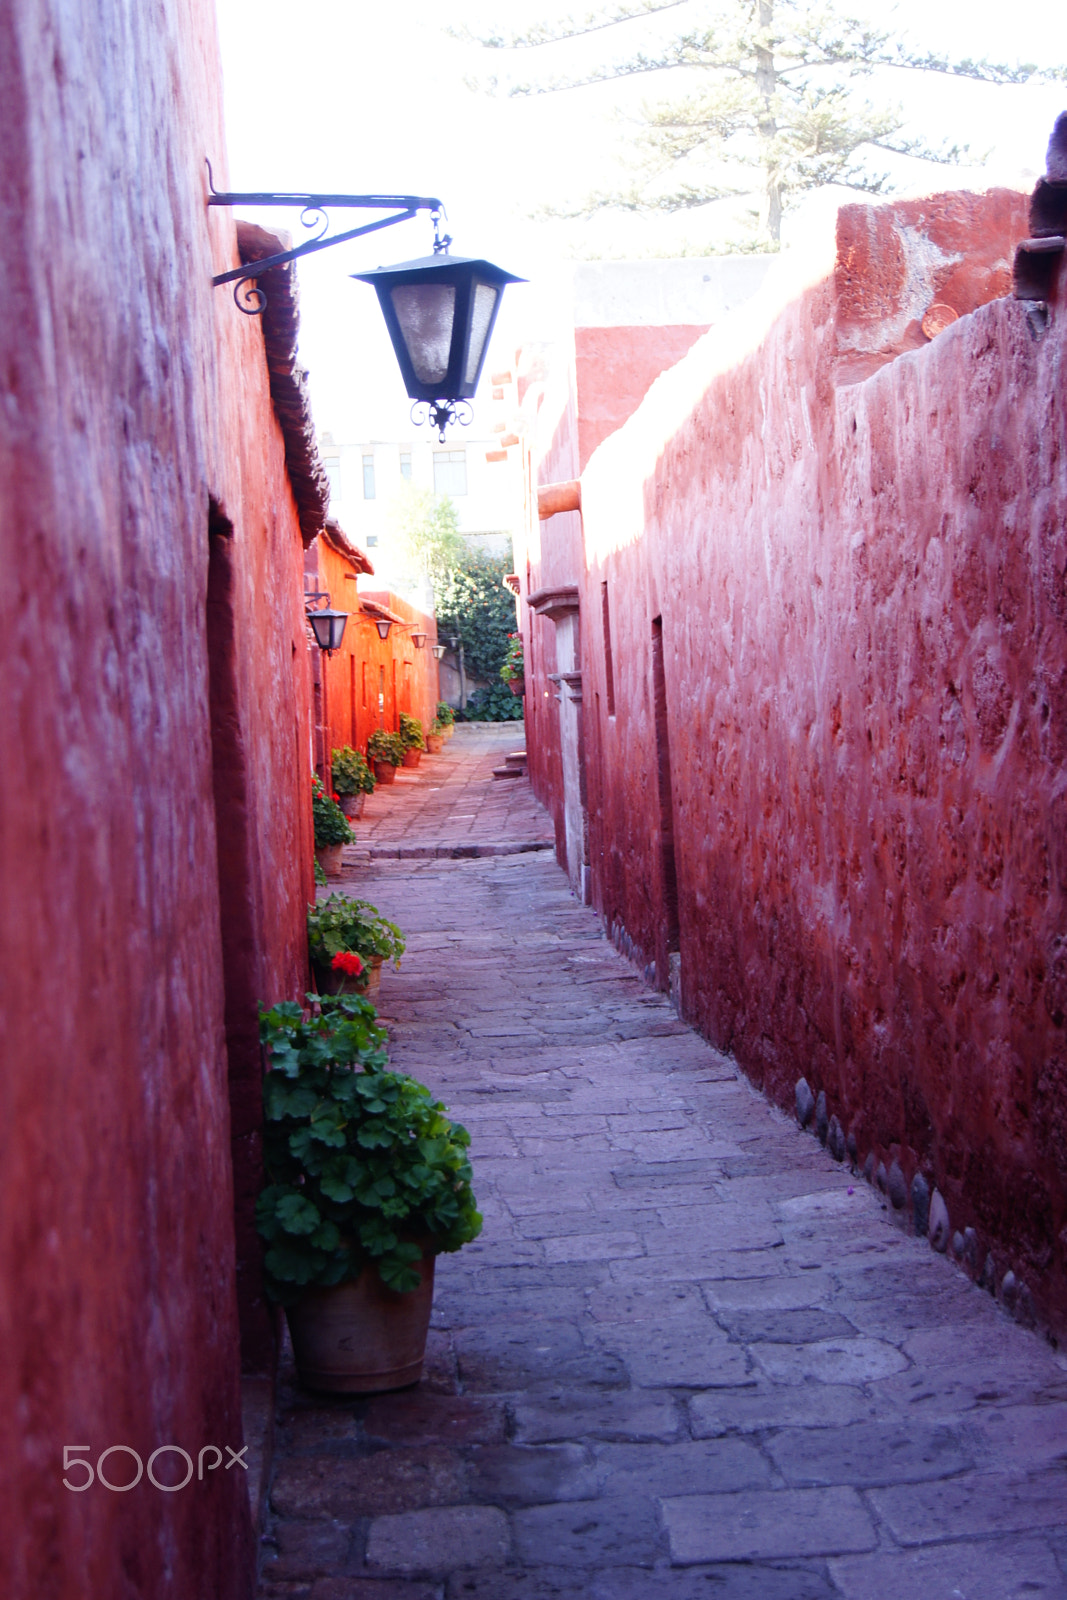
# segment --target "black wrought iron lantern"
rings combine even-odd
[[[384,618],[375,619],[380,639],[384,641],[388,639],[389,633],[393,625],[393,620]]]
[[[341,647],[347,621],[350,614],[327,607],[316,610],[309,610],[306,615],[319,648],[329,656]]]
[[[418,630],[413,630],[411,634],[412,642],[416,650],[420,650],[424,648],[427,636],[425,633]]]
[[[445,425],[454,420],[469,422],[471,409],[467,402],[475,393],[505,285],[523,280],[484,260],[459,257],[441,253],[351,276],[374,286],[408,393],[413,400],[412,417],[417,424],[429,418],[443,441]]]

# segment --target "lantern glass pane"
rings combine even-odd
[[[447,375],[455,315],[456,290],[454,285],[438,283],[399,285],[391,289],[391,299],[414,372],[421,383],[430,384],[442,382]]]
[[[465,385],[475,382],[483,356],[490,326],[500,290],[498,286],[479,283],[474,286],[471,332],[464,376]]]
[[[317,643],[320,649],[330,649],[330,619],[319,613],[312,613],[308,618]]]
[[[335,650],[341,647],[347,621],[347,614],[341,613],[330,617],[329,630],[330,641],[329,650]]]

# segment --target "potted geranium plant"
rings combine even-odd
[[[444,739],[443,732],[443,726],[436,716],[431,723],[426,733],[426,749],[429,754],[436,755],[442,752]]]
[[[263,1081],[265,1187],[257,1200],[256,1225],[267,1246],[264,1262],[267,1293],[286,1308],[300,1380],[308,1387],[336,1392],[377,1392],[412,1384],[420,1378],[432,1300],[435,1255],[456,1250],[479,1235],[482,1222],[472,1190],[468,1135],[419,1082],[388,1069],[384,1030],[376,1025],[374,1007],[358,996],[323,1001],[318,1016],[289,1001],[261,1014],[261,1032],[268,1068]]]
[[[335,893],[308,907],[307,923],[309,954],[318,992],[324,994],[343,992],[378,993],[382,964],[389,959],[398,968],[407,943],[398,926],[387,919],[368,901]],[[345,958],[353,955],[360,964],[360,970],[355,969]]]
[[[500,669],[500,677],[506,681],[513,695],[522,695],[524,688],[524,664],[523,641],[520,633],[511,633],[508,637],[507,655]]]
[[[315,852],[316,858],[327,877],[337,877],[342,872],[342,845],[354,841],[355,835],[341,811],[336,795],[328,795],[320,779],[315,773],[312,784],[312,798]]]
[[[399,735],[379,728],[373,731],[368,741],[368,757],[373,765],[376,782],[383,785],[388,785],[394,782],[396,768],[403,764],[404,748]]]
[[[366,795],[374,792],[375,780],[366,759],[361,752],[347,745],[332,752],[331,769],[334,789],[338,795],[341,808],[346,817],[356,820],[362,813]]]
[[[420,763],[422,751],[426,747],[422,723],[416,716],[401,712],[399,718],[399,737],[404,750],[403,761],[405,767],[417,767]]]
[[[440,725],[443,738],[447,740],[451,737],[454,731],[455,714],[453,709],[446,701],[437,702],[435,719]]]

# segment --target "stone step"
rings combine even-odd
[[[493,768],[493,779],[509,779],[520,778],[526,775],[526,770],[525,765],[520,766],[511,764],[501,767]]]
[[[525,768],[527,760],[527,751],[524,749],[517,751],[511,752],[506,755],[505,761],[508,766],[515,766]]]

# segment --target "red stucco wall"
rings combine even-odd
[[[856,233],[905,249],[925,225],[922,204],[842,219],[837,269],[780,312],[761,342],[723,358],[712,335],[593,460],[583,479],[584,555],[571,579],[582,586],[585,735],[595,904],[622,943],[666,985],[667,961],[651,669],[651,622],[662,616],[685,1013],[783,1105],[803,1074],[866,1152],[926,1176],[946,1197],[954,1230],[973,1226],[1001,1275],[1010,1265],[1059,1328],[1067,1326],[1067,1059],[1063,936],[1067,888],[1064,716],[1067,712],[1067,466],[1062,289],[1044,340],[1033,338],[1024,307],[1009,298],[981,304],[929,344],[894,358],[883,332],[909,308],[877,248],[864,270],[889,291],[871,312],[857,282]],[[1016,239],[1027,231],[1024,200],[958,196],[928,209],[931,241],[944,249],[947,214],[961,244],[976,241],[978,295],[994,293]],[[601,583],[609,583],[617,715],[607,717]],[[934,274],[928,296],[948,299],[945,280]],[[878,370],[852,383],[860,356]]]
[[[657,376],[684,356],[700,336],[707,331],[707,326],[677,324],[662,326],[583,327],[574,329],[578,407],[579,471],[583,470],[595,448],[632,414]]]
[[[127,1494],[64,1489],[63,1446],[132,1446],[144,1461],[159,1446],[241,1445],[233,1178],[226,1031],[248,1034],[250,1003],[296,992],[303,974],[303,904],[311,892],[306,695],[298,530],[267,390],[261,330],[209,284],[212,270],[236,260],[231,219],[205,210],[205,155],[224,179],[213,8],[194,0],[132,8],[101,0],[74,7],[18,0],[0,9],[0,536],[4,581],[0,588],[0,1060],[0,1348],[0,1592],[11,1597],[238,1597],[251,1594],[252,1546],[245,1473],[222,1468],[170,1495],[143,1481]],[[227,703],[240,797],[224,779],[220,791],[244,866],[222,882],[243,885],[222,946],[210,706]],[[232,524],[231,617],[208,650],[209,499]],[[239,1049],[232,1051],[235,1137],[254,1167],[256,1089]],[[104,1462],[114,1482],[128,1481],[129,1456]],[[160,1477],[182,1469],[174,1455],[155,1464]]]
[[[355,582],[346,581],[352,565],[320,539],[318,554],[321,574],[337,608],[351,611],[341,649],[324,662],[327,679],[327,709],[333,749],[350,744],[366,753],[367,741],[375,727],[398,731],[401,711],[417,716],[427,730],[435,715],[438,698],[437,663],[431,648],[436,641],[436,622],[410,603],[388,591],[373,591],[369,577],[363,579],[364,594],[427,635],[423,647],[416,651],[410,630],[396,623],[383,642],[373,621],[359,614]],[[378,701],[380,680],[384,685],[384,714],[379,720]]]

